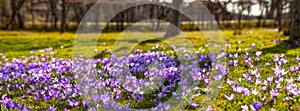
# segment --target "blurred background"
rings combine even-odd
[[[98,0],[0,0],[0,26],[2,30],[27,30],[50,31],[58,31],[62,32],[68,31],[75,32],[85,14]],[[188,0],[183,3],[183,10],[196,10],[194,11],[202,10],[198,7],[201,1],[211,12],[213,14],[221,29],[230,29],[253,28],[257,27],[274,28],[284,32],[288,36],[290,27],[293,9],[293,0]],[[128,10],[128,13],[125,12],[116,16],[113,19],[105,31],[121,31],[123,30],[132,23],[136,22],[140,18],[138,14],[133,14],[134,11]],[[141,11],[145,13],[154,12],[151,14],[144,14],[149,16],[148,18],[164,20],[170,19],[170,9],[160,6],[153,7],[149,5],[149,7],[133,8],[137,11]],[[164,6],[172,6],[172,0],[135,0],[135,2],[119,2],[116,0],[109,0],[110,2],[105,5],[107,10],[105,11],[112,11],[118,7],[127,6],[125,5],[139,2],[155,2],[163,5]],[[192,15],[197,19],[196,23],[201,25],[201,30],[210,25],[210,21],[205,18],[205,16],[201,16],[201,13]],[[182,30],[196,30],[195,26],[183,17],[181,26]],[[157,23],[153,23],[152,27],[157,29],[162,28],[164,24]]]
[[[261,109],[263,104],[263,110],[277,110],[281,111],[292,110],[299,111],[300,101],[299,97],[300,93],[299,86],[300,78],[299,73],[300,65],[300,43],[300,0],[98,0],[0,0],[0,70],[4,63],[10,64],[9,60],[16,61],[38,58],[33,62],[46,61],[42,59],[51,56],[46,60],[71,59],[75,48],[74,42],[77,30],[85,32],[85,28],[89,31],[98,33],[99,26],[103,31],[99,38],[89,40],[98,40],[95,48],[90,52],[95,53],[95,58],[102,58],[109,57],[111,48],[112,50],[118,42],[131,44],[140,43],[131,49],[140,49],[144,51],[155,49],[154,51],[168,51],[169,44],[156,40],[151,40],[144,42],[137,41],[141,38],[156,37],[162,37],[166,40],[182,42],[186,37],[190,42],[197,53],[207,54],[211,51],[208,45],[211,41],[217,40],[215,35],[206,38],[202,32],[221,29],[221,34],[225,44],[225,49],[228,53],[229,78],[230,82],[223,87],[218,97],[212,107],[217,110],[237,110],[248,109],[248,106],[256,106],[255,111]],[[49,101],[37,100],[31,95],[24,99],[19,90],[15,91],[7,90],[3,88],[0,93],[11,95],[12,100],[19,103],[23,103],[27,106],[34,106],[35,110],[42,110],[55,107],[62,111],[65,107],[69,109],[82,111],[86,106],[75,106],[64,98],[60,103],[53,99]],[[187,107],[187,109],[194,109],[199,106],[195,103],[201,103],[203,98],[199,95],[203,93],[209,93],[209,90],[203,91],[199,89],[199,94],[194,100],[194,106]],[[246,90],[244,95],[235,91],[236,87],[240,84],[250,88]],[[144,105],[137,104],[132,102],[131,107],[136,108],[145,108],[150,106],[146,101]],[[118,10],[122,9],[127,6],[133,6],[114,15],[113,14]],[[175,31],[170,23],[179,28],[184,32],[183,36],[177,28]],[[122,33],[129,29],[138,29],[137,33],[134,32]],[[102,5],[102,11],[92,6],[96,4]],[[174,7],[181,10],[184,14],[167,7],[166,6]],[[180,35],[184,39],[171,38]],[[81,27],[82,19],[86,27]],[[253,76],[253,72],[257,73],[260,68],[258,75]],[[119,40],[121,37],[130,39]],[[282,78],[277,75],[282,72]],[[5,87],[6,82],[0,82]],[[91,36],[84,33],[79,33],[83,35]],[[4,70],[10,71],[10,67]],[[11,79],[13,84],[16,81]],[[208,9],[211,13],[206,13]],[[287,65],[282,65],[288,61]],[[79,26],[83,29],[78,30]],[[82,41],[87,40],[83,37]],[[16,66],[11,65],[12,68]]]
[[[103,39],[98,40],[97,50],[111,49],[121,33],[127,29],[137,29],[140,31],[152,31],[161,33],[167,38],[178,35],[179,31],[172,32],[170,23],[187,33],[186,35],[193,43],[194,47],[203,47],[206,42],[200,30],[209,30],[215,28],[217,24],[222,31],[225,42],[232,45],[232,47],[249,47],[253,43],[259,45],[257,50],[265,50],[272,53],[286,53],[290,50],[296,51],[294,46],[299,46],[300,31],[299,1],[293,0],[125,0],[121,2],[118,0],[27,0],[0,0],[0,52],[4,52],[9,57],[18,57],[27,56],[31,50],[37,50],[51,47],[59,52],[59,57],[70,58],[72,54],[73,43],[76,32],[82,20],[86,20],[88,26],[93,26],[97,29],[101,27]],[[114,15],[116,11],[124,8],[131,5],[131,7]],[[179,13],[168,7],[176,7],[184,13]],[[97,9],[97,7],[91,8],[96,4],[100,4],[102,9]],[[88,12],[90,16],[85,16]],[[209,10],[211,14],[207,13]]]

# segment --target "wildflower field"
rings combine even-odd
[[[242,35],[233,35],[234,30],[225,30],[222,32],[225,43],[224,49],[217,55],[211,53],[207,47],[206,42],[201,33],[188,32],[185,34],[193,43],[195,50],[189,50],[184,48],[168,46],[160,42],[153,42],[136,46],[128,56],[117,56],[110,50],[117,39],[120,33],[104,33],[98,41],[94,59],[76,58],[72,60],[73,41],[76,34],[72,33],[61,34],[54,32],[0,31],[0,96],[1,110],[22,110],[26,111],[45,110],[50,111],[57,110],[92,111],[101,109],[110,110],[150,109],[153,110],[176,110],[177,107],[182,107],[186,110],[227,110],[231,111],[236,110],[277,110],[281,111],[288,110],[300,110],[300,83],[300,76],[298,75],[300,71],[300,48],[292,47],[282,42],[289,38],[271,29],[249,29],[242,31]],[[184,105],[171,106],[175,104],[169,104],[165,102],[173,98]],[[219,90],[213,101],[205,97],[214,91]],[[220,58],[224,60],[224,64],[214,62]],[[213,84],[217,85],[213,91],[209,86]],[[183,56],[179,56],[176,52],[183,52]],[[213,103],[202,104],[207,100]],[[181,60],[189,61],[187,65]],[[152,89],[150,92],[143,89]],[[103,102],[103,106],[98,105]]]

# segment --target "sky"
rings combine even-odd
[[[256,16],[260,15],[259,5],[257,4],[255,5],[253,5],[251,10],[250,14]],[[227,9],[228,7],[228,11],[232,12],[233,8],[232,9],[232,5],[228,5]],[[184,0],[184,2],[192,2],[197,0]],[[172,0],[171,0],[161,0],[159,1],[172,2]],[[219,0],[222,1],[227,1],[225,0]],[[238,0],[234,0],[232,1],[236,1]],[[245,12],[244,14],[246,14]]]

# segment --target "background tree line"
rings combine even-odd
[[[184,3],[182,10],[186,10],[187,13],[192,13],[194,19],[197,20],[192,23],[188,18],[181,14],[180,18],[182,29],[187,30],[196,30],[195,23],[203,29],[209,27],[211,20],[207,19],[201,12],[203,7],[198,7],[202,2],[211,12],[222,29],[223,28],[241,29],[247,27],[264,27],[277,28],[281,31],[285,31],[287,35],[290,29],[291,19],[293,15],[292,13],[295,8],[293,5],[294,0],[202,0],[200,1],[196,1],[188,3]],[[91,6],[97,2],[97,0],[0,0],[0,28],[9,30],[22,29],[41,29],[49,31],[52,30],[57,30],[64,32],[67,30],[76,29],[84,16]],[[175,18],[171,16],[172,9],[163,6],[171,6],[172,3],[159,0],[137,0],[136,2],[156,2],[162,5],[161,6],[151,5],[136,6],[130,9],[125,10],[114,17],[108,25],[107,30],[112,31],[122,31],[132,23],[134,23],[146,18],[151,19],[156,19],[168,21],[174,21]],[[119,7],[123,7],[126,5],[134,2],[111,2],[115,0],[110,0],[110,2],[104,5],[106,7],[104,11],[109,12]],[[151,28],[158,30],[164,26],[160,21],[152,22]],[[253,5],[259,5],[259,9],[260,15],[253,16],[251,13]],[[106,15],[96,15],[100,18]],[[201,13],[195,13],[190,11],[196,11]],[[145,14],[137,14],[141,12]]]

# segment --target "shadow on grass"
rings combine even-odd
[[[158,44],[162,42],[162,40],[158,39],[151,39],[140,42],[139,43],[138,42],[139,41],[135,39],[133,40],[119,40],[122,42],[133,43],[138,43],[138,44],[136,45],[139,46],[144,46],[148,44],[153,44],[157,43]],[[117,49],[114,51],[119,51],[126,50],[127,49],[128,51],[128,47],[121,47]]]
[[[261,51],[264,53],[275,54],[279,54],[288,52],[289,50],[293,50],[299,48],[299,46],[296,46],[286,41],[284,41],[280,43],[275,46],[267,48],[262,49]]]
[[[146,40],[139,43],[139,45],[144,45],[150,43],[151,44],[163,42],[161,40],[157,39],[148,39],[150,40]]]
[[[20,48],[14,49],[14,51],[28,51],[37,50],[41,50],[51,47],[55,49],[60,49],[62,45],[52,45],[48,46],[32,46]],[[73,47],[72,45],[64,45],[64,48],[68,48]],[[8,52],[12,49],[6,49],[4,50],[2,51],[4,52]]]

